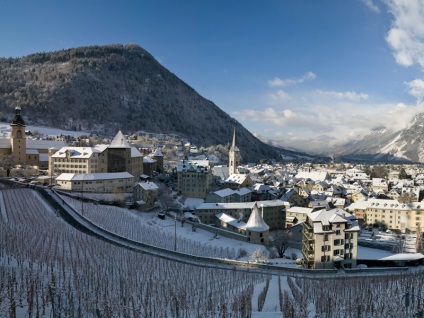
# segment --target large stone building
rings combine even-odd
[[[143,173],[143,155],[134,147],[129,146],[121,131],[120,130],[109,145],[97,145],[93,147],[63,147],[58,150],[52,148],[49,152],[49,172],[51,176],[57,173],[73,173],[77,174],[92,173],[104,173],[127,172],[134,176],[138,182],[138,177]]]
[[[183,195],[187,197],[194,198],[206,198],[207,194],[209,193],[210,189],[214,182],[214,178],[211,171],[210,167],[209,160],[180,160],[177,167],[178,187],[178,191]]]
[[[309,212],[303,225],[302,254],[304,267],[310,269],[330,269],[343,267],[348,268],[352,268],[356,267],[357,255],[357,241],[360,228],[357,219],[349,213],[341,209],[334,209],[330,210],[322,209],[315,211]]]

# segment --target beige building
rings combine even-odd
[[[97,192],[110,193],[114,192],[119,193],[124,192],[128,193],[133,191],[134,181],[134,176],[133,176],[127,172],[119,172],[115,173],[97,173],[85,174],[63,173],[56,178],[56,183],[60,189],[72,191],[87,192]]]
[[[287,228],[292,227],[292,226],[301,222],[306,221],[307,216],[313,209],[314,208],[300,207],[294,206],[287,209],[286,214],[286,226]]]
[[[143,207],[150,208],[148,207],[153,207],[156,202],[158,197],[158,193],[159,189],[157,185],[153,182],[138,182],[134,187],[134,192],[133,190],[134,197],[134,201],[137,201],[138,204]]]
[[[196,198],[205,198],[209,192],[214,180],[210,167],[209,160],[180,160],[177,165],[178,187],[178,191],[183,195],[187,197]]]
[[[322,209],[314,212],[309,212],[303,226],[302,252],[304,267],[308,269],[330,269],[343,267],[348,268],[355,268],[357,257],[357,244],[358,234],[360,230],[357,219],[349,213],[341,209],[336,209],[328,210]]]
[[[415,232],[418,226],[422,229],[424,228],[424,202],[415,202],[407,204],[401,203],[396,200],[375,199],[371,199],[360,204],[356,204],[356,203],[349,207],[349,211],[353,214],[366,220],[367,224],[381,223],[390,229],[397,229],[403,231],[407,229]]]
[[[58,150],[53,148],[49,149],[49,174],[53,175],[57,173],[71,173],[78,174],[127,172],[138,178],[143,172],[143,155],[134,147],[129,146],[120,130],[112,141],[110,145],[97,145],[93,147],[63,147]]]

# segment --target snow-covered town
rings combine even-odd
[[[278,162],[242,164],[235,129],[229,146],[227,164],[209,160],[209,154],[190,144],[176,150],[182,158],[164,156],[167,145],[156,144],[151,149],[135,144],[133,135],[126,136],[120,131],[109,141],[91,146],[69,145],[64,138],[32,139],[21,116],[21,109],[17,108],[14,120],[1,143],[2,158],[13,158],[13,165],[3,161],[0,200],[0,270],[0,312],[9,317],[228,317],[389,317],[400,317],[402,313],[421,314],[421,280],[424,262],[422,235],[424,204],[424,168],[418,165],[365,165],[333,162],[323,163],[292,163],[288,157]]]

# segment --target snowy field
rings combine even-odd
[[[234,269],[228,270],[187,265],[136,252],[121,248],[80,232],[66,223],[31,189],[1,190],[0,206],[0,317],[66,317],[236,317],[244,318],[248,316],[261,318],[276,317],[348,317],[406,317],[405,313],[415,314],[424,300],[422,293],[424,278],[421,272],[371,276],[350,277],[340,272],[333,277],[316,275],[312,278],[299,275],[269,275]],[[142,213],[132,216],[134,223],[139,218],[165,235],[177,229],[177,244],[184,238],[192,238],[202,244],[218,250],[226,245],[223,237],[214,238],[209,232],[191,232],[191,227],[178,223],[175,229],[173,219],[168,218],[163,221],[152,215]],[[229,248],[236,250],[242,248],[252,251],[247,243],[237,242]],[[409,306],[405,308],[405,296],[408,292],[411,300]],[[374,255],[376,251],[369,249],[361,252]]]

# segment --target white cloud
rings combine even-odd
[[[357,103],[347,111],[336,99],[333,103],[323,102],[310,102],[300,103],[300,99],[293,95],[288,106],[282,108],[276,107],[268,107],[260,110],[248,109],[235,113],[235,117],[239,119],[246,127],[254,127],[253,131],[259,136],[267,136],[266,139],[278,142],[287,147],[291,147],[308,151],[328,150],[331,146],[362,138],[372,130],[381,127],[386,127],[395,131],[407,127],[411,122],[412,117],[416,114],[424,111],[424,103],[413,106],[402,104],[373,104],[363,101]]]
[[[384,0],[394,18],[391,28],[386,36],[386,40],[392,49],[395,58],[398,64],[405,66],[419,65],[424,70],[424,1],[420,0]]]
[[[409,94],[415,97],[420,101],[424,100],[424,81],[421,79],[416,79],[414,80],[406,83],[409,89]]]
[[[353,101],[361,101],[369,99],[369,95],[364,93],[359,93],[352,91],[341,92],[333,91],[328,91],[316,90],[317,93],[323,96],[327,96],[332,98],[348,100]]]
[[[375,4],[374,4],[372,0],[362,0],[362,1],[371,11],[376,13],[380,13],[380,11],[379,7]]]
[[[284,91],[280,89],[279,91],[278,89],[275,93],[271,93],[268,95],[269,101],[269,103],[273,105],[278,104],[287,100],[290,99],[290,95],[288,94]]]
[[[274,87],[283,87],[293,85],[300,84],[308,80],[312,80],[316,78],[318,76],[314,73],[312,72],[308,72],[296,79],[282,79],[278,77],[276,77],[273,79],[268,81],[269,86]]]

